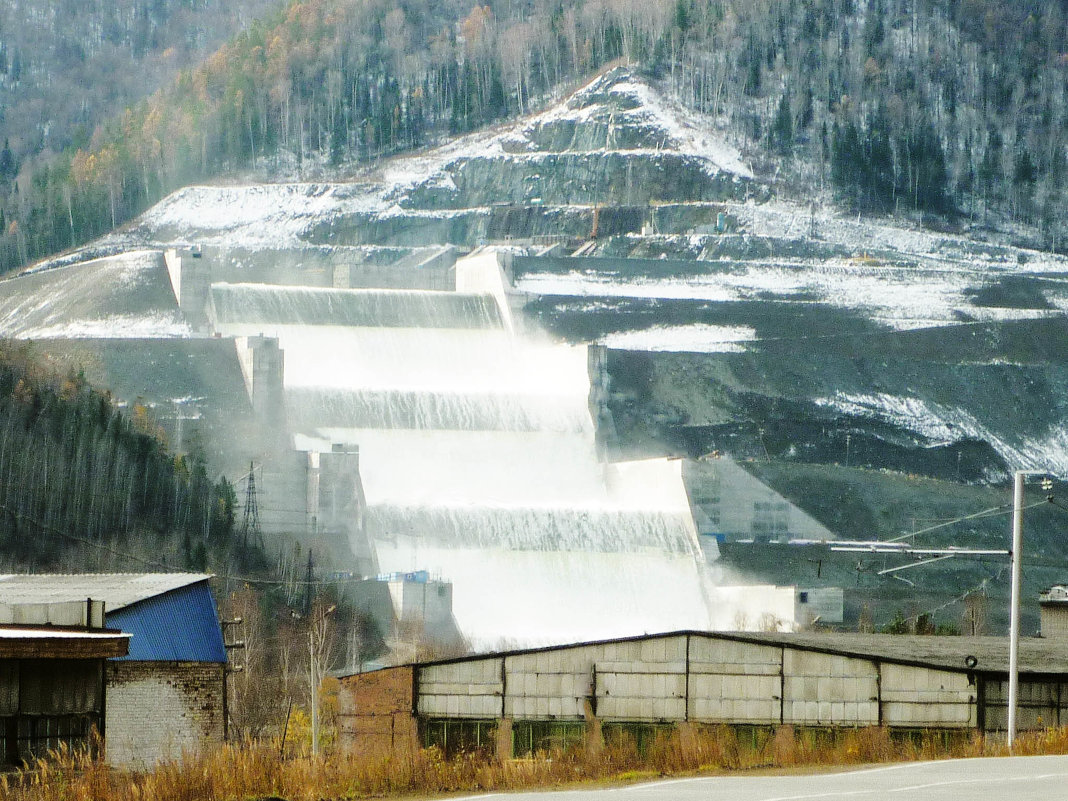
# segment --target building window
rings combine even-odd
[[[785,502],[759,501],[754,501],[751,522],[751,531],[754,538],[760,540],[786,538],[789,533],[789,504]]]
[[[496,721],[483,720],[431,719],[423,724],[423,747],[438,747],[446,758],[451,758],[459,754],[470,753],[482,753],[489,755],[495,751]]]
[[[646,757],[659,738],[670,736],[675,728],[674,724],[628,723],[605,723],[602,730],[605,743],[612,746],[625,749],[633,749],[640,757]]]
[[[513,756],[518,757],[532,756],[540,752],[549,753],[563,753],[582,746],[585,740],[585,724],[580,722],[530,721],[515,721],[513,725]]]
[[[91,747],[91,734],[96,723],[95,716],[81,714],[54,716],[14,716],[0,719],[0,748],[7,764],[18,764],[47,756],[51,752],[64,748],[72,750],[82,750]]]

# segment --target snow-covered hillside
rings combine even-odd
[[[674,190],[671,183],[682,174],[687,195],[674,199],[692,201],[694,192],[710,200],[743,195],[752,174],[739,153],[717,134],[712,122],[664,98],[649,83],[622,69],[603,75],[551,108],[493,131],[470,134],[428,151],[391,159],[353,182],[288,183],[185,187],[164,199],[126,230],[91,245],[90,250],[194,244],[252,248],[296,247],[319,240],[315,232],[328,225],[337,234],[349,223],[366,224],[371,220],[393,220],[393,226],[428,218],[446,218],[508,202],[535,205],[547,213],[552,206],[589,207],[614,204],[615,183],[629,183],[634,202],[645,202],[654,187],[664,201]],[[655,165],[651,186],[643,189],[634,173],[649,164]],[[498,176],[510,171],[522,176],[518,185],[509,185]],[[605,170],[609,153],[618,160]]]

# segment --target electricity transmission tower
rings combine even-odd
[[[244,512],[242,530],[242,547],[247,550],[250,541],[257,545],[262,545],[262,540],[259,523],[257,492],[255,481],[255,469],[254,462],[250,462],[250,468],[247,479]]]

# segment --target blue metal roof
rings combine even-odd
[[[119,659],[141,661],[191,661],[225,663],[226,651],[215,605],[207,581],[203,580],[129,605],[106,614],[106,625],[131,634],[129,654]]]

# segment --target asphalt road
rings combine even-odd
[[[495,793],[464,797],[471,800],[497,798],[509,801],[814,801],[820,799],[847,799],[854,801],[873,799],[900,799],[904,801],[995,801],[1057,801],[1068,798],[1068,756],[966,759],[901,764],[847,772],[784,776],[724,776],[667,780],[621,787],[547,792]]]

